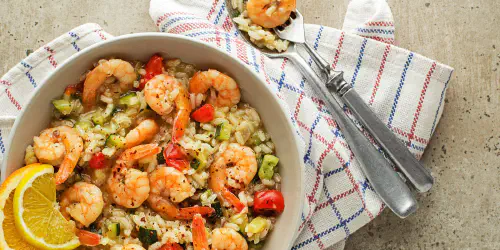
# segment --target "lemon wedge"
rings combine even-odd
[[[56,198],[56,187],[54,177],[54,170],[52,166],[44,164],[40,164],[25,171],[15,191],[13,201],[15,224],[24,239],[32,245],[44,249],[74,249],[80,245],[79,240],[75,233],[75,224],[65,219],[60,212]]]
[[[15,224],[13,206],[13,199],[15,190],[25,173],[34,167],[41,164],[32,164],[17,170],[8,177],[3,183],[0,187],[0,223],[1,227],[0,234],[0,249],[10,250],[13,249],[20,249],[33,250],[38,249],[31,245],[23,239],[16,228]]]

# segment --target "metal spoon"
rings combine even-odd
[[[339,126],[344,135],[347,142],[354,153],[364,173],[374,189],[389,208],[399,217],[404,218],[416,211],[418,205],[416,200],[409,188],[394,170],[392,166],[376,148],[371,143],[349,118],[345,116],[341,106],[331,91],[326,86],[325,81],[318,77],[318,76],[309,65],[297,52],[295,44],[291,44],[288,49],[284,52],[279,53],[265,48],[259,48],[251,42],[249,36],[244,32],[238,32],[241,36],[248,44],[257,49],[270,58],[287,58],[294,63],[308,80],[312,89],[321,99],[325,101],[326,106]],[[226,4],[230,15],[234,16],[236,12],[232,7],[230,0],[226,0]]]

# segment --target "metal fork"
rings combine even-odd
[[[240,36],[250,45],[270,58],[287,58],[294,63],[308,80],[313,91],[324,101],[326,106],[339,126],[347,142],[354,153],[359,164],[362,170],[379,196],[390,209],[398,216],[404,218],[416,211],[418,206],[415,198],[409,188],[394,170],[392,166],[376,148],[371,143],[349,118],[345,116],[342,107],[332,94],[332,91],[327,88],[324,81],[317,75],[309,65],[297,52],[295,44],[291,44],[285,52],[279,53],[275,51],[264,48],[260,48],[251,42],[247,33],[243,32],[239,32]],[[226,0],[227,8],[231,16],[235,16],[235,11],[231,7],[231,0]]]
[[[326,86],[329,90],[334,92],[347,105],[354,115],[369,132],[380,145],[384,151],[397,167],[400,170],[419,192],[426,192],[433,186],[433,178],[430,173],[411,153],[394,134],[375,114],[351,86],[343,79],[343,72],[339,71],[333,71],[329,64],[306,42],[303,18],[302,14],[296,9],[291,15],[289,19],[284,25],[274,28],[275,33],[281,38],[297,44],[303,45],[314,61],[318,65],[327,81]]]

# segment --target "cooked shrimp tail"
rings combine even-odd
[[[238,86],[234,79],[225,74],[213,69],[208,69],[210,70],[198,72],[194,74],[189,83],[189,93],[199,93],[203,94],[207,92],[211,87],[217,92],[217,96],[214,98],[209,98],[208,101],[212,105],[220,107],[229,107],[238,104],[241,98],[241,94]]]
[[[192,233],[193,243],[194,250],[209,250],[207,233],[205,228],[205,224],[201,215],[198,214],[194,215],[193,220],[191,225],[192,229]]]
[[[59,165],[59,169],[55,176],[55,181],[57,185],[65,182],[71,174],[77,164],[83,148],[83,141],[76,130],[67,126],[58,126],[60,127],[51,128],[43,130],[39,136],[34,138],[34,149],[36,157],[43,163],[54,165]]]
[[[87,227],[97,219],[101,213],[104,206],[103,196],[101,190],[95,185],[84,182],[77,182],[71,187],[65,190],[61,196],[59,204],[62,215],[67,219],[73,218],[74,219]]]
[[[82,100],[85,110],[88,111],[95,106],[96,102],[97,93],[100,87],[105,81],[108,77],[113,76],[117,78],[120,83],[121,90],[127,90],[131,88],[133,82],[137,77],[133,66],[129,62],[118,59],[112,59],[110,60],[102,60],[91,72],[87,74],[84,84],[83,92],[82,96]]]
[[[257,171],[257,163],[255,154],[251,148],[234,143],[231,143],[227,148],[214,162],[210,167],[210,175],[209,186],[217,195],[220,200],[227,202],[234,206],[236,211],[240,212],[245,206],[234,194],[229,191],[228,187],[238,190],[242,190],[251,182]]]
[[[155,134],[157,134],[160,128],[159,127],[153,119],[147,119],[143,121],[138,125],[138,126],[131,130],[129,132],[125,137],[126,141],[126,148],[130,148],[138,145],[145,141],[149,140],[153,138]]]
[[[174,120],[173,142],[178,141],[183,136],[190,119],[191,105],[189,100],[187,91],[181,83],[173,77],[164,74],[160,74],[147,82],[144,90],[145,92],[145,98],[147,103],[154,111],[160,115],[167,115],[174,110],[174,106],[177,110],[177,112]]]
[[[210,207],[199,206],[180,208],[176,205],[194,194],[195,190],[191,185],[186,177],[177,169],[170,167],[159,167],[151,173],[149,179],[151,184],[151,191],[148,198],[148,202],[151,208],[162,215],[162,216],[174,219],[187,220],[192,219],[195,214],[207,215],[212,214],[215,210]]]
[[[133,147],[126,150],[119,156],[112,170],[112,174],[108,180],[108,188],[113,199],[116,204],[129,208],[135,208],[140,206],[149,197],[150,185],[147,173],[132,168],[137,160],[156,155],[162,150],[157,144],[146,144]]]

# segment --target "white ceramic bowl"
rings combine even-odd
[[[277,155],[280,159],[279,167],[283,182],[281,187],[285,200],[285,211],[279,218],[272,233],[267,240],[264,249],[290,249],[292,242],[297,231],[304,199],[303,176],[304,171],[299,149],[294,132],[285,110],[280,104],[276,96],[269,91],[260,77],[238,60],[233,58],[228,54],[210,45],[183,36],[160,33],[140,33],[118,37],[92,46],[71,57],[46,79],[44,83],[36,90],[31,99],[15,122],[1,169],[2,181],[16,169],[23,166],[25,149],[27,145],[32,144],[33,137],[39,134],[41,130],[47,127],[50,121],[52,110],[51,100],[61,96],[66,86],[72,84],[77,83],[81,75],[100,59],[112,56],[129,60],[136,60],[147,61],[152,54],[159,53],[166,57],[173,58],[180,58],[186,62],[195,64],[200,69],[214,68],[227,73],[237,81],[241,89],[243,100],[257,109],[266,128],[270,134],[276,146]]]

